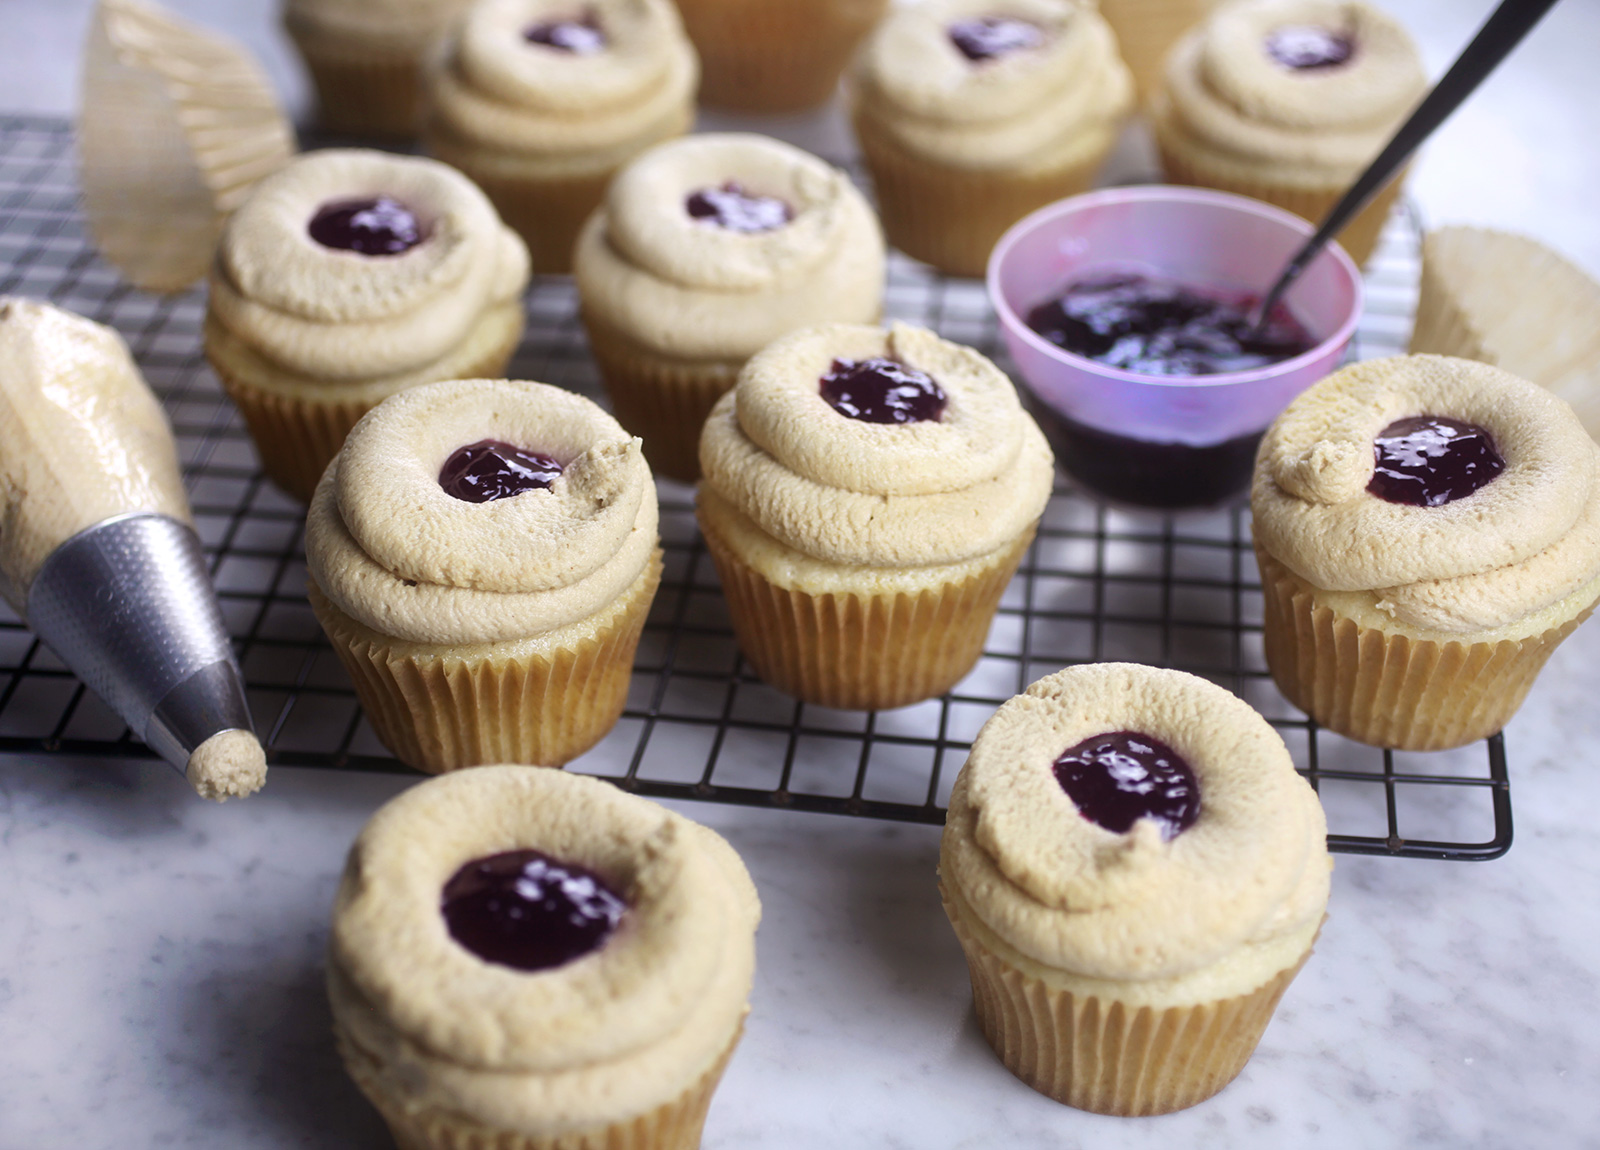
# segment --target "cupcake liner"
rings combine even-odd
[[[313,581],[308,589],[313,610],[350,676],[370,723],[381,741],[404,763],[430,773],[489,763],[521,763],[559,767],[594,746],[614,727],[626,703],[634,654],[661,575],[661,553],[659,549],[632,586],[590,621],[593,627],[577,642],[541,654],[516,655],[517,641],[453,646],[408,643],[372,631],[333,605]]]
[[[1115,34],[1120,54],[1133,75],[1141,105],[1162,85],[1164,61],[1168,52],[1182,35],[1202,20],[1216,4],[1216,0],[1101,0],[1100,11]]]
[[[1500,730],[1519,707],[1551,652],[1593,612],[1593,603],[1567,622],[1526,639],[1471,643],[1426,641],[1363,626],[1315,602],[1315,588],[1256,545],[1263,586],[1265,657],[1273,678],[1286,698],[1326,728],[1366,744],[1410,751],[1442,750],[1470,743]]]
[[[1034,536],[1032,527],[1009,548],[996,554],[988,567],[959,582],[950,582],[915,593],[854,594],[836,593],[813,595],[777,586],[744,562],[697,510],[703,536],[719,576],[740,650],[764,681],[807,702],[844,709],[877,710],[901,707],[946,693],[977,663],[1001,596]]]
[[[963,924],[941,885],[946,911],[967,958],[980,1029],[1007,1069],[1030,1087],[1070,1107],[1111,1116],[1161,1115],[1192,1106],[1219,1092],[1238,1075],[1253,1053],[1284,992],[1311,952],[1250,993],[1217,1001],[1159,1009],[1076,995],[1029,976],[983,945]]]
[[[1436,354],[1453,356],[1497,365],[1497,359],[1486,347],[1481,334],[1469,320],[1436,269],[1431,269],[1425,258],[1422,265],[1414,325],[1408,348],[1409,354]]]
[[[1347,191],[1344,185],[1322,188],[1277,184],[1241,178],[1236,174],[1206,163],[1202,158],[1175,147],[1160,129],[1158,120],[1157,141],[1166,180],[1172,183],[1212,188],[1245,196],[1278,206],[1316,225]],[[1345,227],[1336,238],[1359,267],[1365,265],[1376,247],[1388,217],[1399,197],[1404,177],[1403,170],[1359,213]]]
[[[742,1022],[726,1050],[702,1077],[676,1098],[642,1115],[606,1126],[554,1135],[534,1135],[484,1126],[459,1113],[410,1108],[386,1094],[375,1066],[335,1023],[335,1041],[349,1075],[386,1121],[400,1150],[697,1150],[712,1096],[742,1035]]]
[[[970,169],[934,163],[909,151],[859,114],[855,125],[863,159],[873,179],[881,221],[888,242],[905,253],[952,275],[983,276],[991,250],[1010,226],[1038,208],[1089,189],[1104,158],[1104,151],[1089,162],[1054,169],[1014,171]]]
[[[650,352],[586,313],[582,316],[596,363],[615,416],[625,429],[642,437],[644,454],[654,475],[686,482],[695,482],[700,476],[698,445],[704,422],[721,396],[734,387],[742,362],[676,360]]]
[[[422,126],[423,105],[420,55],[366,55],[333,51],[318,38],[299,30],[294,21],[286,21],[286,28],[305,62],[317,95],[317,123],[323,131],[342,135],[414,138]]]

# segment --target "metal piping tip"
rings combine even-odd
[[[220,798],[251,793],[265,781],[265,757],[254,733],[242,679],[195,531],[179,520],[160,514],[137,514],[106,519],[68,539],[44,560],[29,590],[26,615],[34,632],[156,752],[171,763],[206,797]]]

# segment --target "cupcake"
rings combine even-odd
[[[386,397],[420,382],[501,374],[524,328],[521,297],[529,275],[526,247],[499,220],[484,195],[460,174],[434,161],[366,151],[330,150],[307,154],[261,184],[227,224],[212,269],[203,344],[208,361],[243,415],[269,479],[304,503],[355,421]]]
[[[102,0],[95,9],[83,61],[81,100],[76,128],[85,221],[99,251],[136,286],[157,291],[179,291],[205,276],[226,219],[259,179],[286,164],[295,151],[294,133],[259,62],[242,46],[181,20],[158,6],[133,0]]]
[[[1418,51],[1404,29],[1388,15],[1358,0],[1233,0],[1179,42],[1166,61],[1165,85],[1152,102],[1152,116],[1163,165],[1169,181],[1228,190],[1277,205],[1317,223],[1378,154],[1424,93],[1428,85]],[[1338,239],[1359,265],[1370,256],[1401,187],[1397,178],[1345,227]]]
[[[312,608],[347,670],[377,736],[404,762],[431,773],[493,761],[559,766],[593,746],[612,728],[625,705],[634,652],[661,574],[656,495],[637,442],[591,401],[545,384],[468,379],[418,387],[388,399],[358,424],[318,486],[307,515],[306,550]]]
[[[895,10],[872,35],[856,69],[853,118],[863,157],[872,176],[887,238],[905,253],[954,275],[981,276],[993,246],[1010,225],[1044,204],[1087,190],[1115,140],[1133,99],[1131,79],[1105,21],[1088,0],[933,0]]]
[[[584,324],[607,392],[622,426],[645,437],[645,452],[657,474],[690,482],[698,475],[697,444],[705,417],[751,355],[789,330],[827,322],[876,322],[882,312],[884,247],[872,210],[844,173],[789,145],[751,134],[705,134],[657,147],[621,172],[580,237],[574,268]]]
[[[1113,663],[1072,667],[1043,678],[1003,705],[981,729],[953,789],[940,851],[939,883],[945,909],[967,958],[980,1028],[1009,1071],[1039,1092],[1075,1108],[1119,1116],[1162,1114],[1197,1104],[1225,1087],[1247,1063],[1284,992],[1308,957],[1325,915],[1331,871],[1323,812],[1313,790],[1296,774],[1283,741],[1246,703],[1203,679],[1177,671]]]
[[[699,98],[704,104],[741,112],[781,113],[802,111],[827,102],[859,44],[883,15],[889,0],[676,0],[685,28],[699,55],[702,68]]]
[[[670,0],[593,0],[576,8],[569,0],[480,0],[427,75],[429,107],[423,137],[426,151],[462,171],[482,187],[511,227],[529,243],[537,272],[568,272],[575,238],[585,218],[594,210],[613,174],[641,151],[687,131],[693,120],[697,61]]]
[[[1121,55],[1133,76],[1140,100],[1144,102],[1160,87],[1162,68],[1167,53],[1180,37],[1203,19],[1216,4],[1216,0],[1101,0],[1100,9],[1115,35]]]
[[[420,128],[422,112],[421,70],[425,60],[451,26],[470,5],[471,0],[313,0],[285,0],[283,26],[303,57],[316,91],[318,125],[325,132],[358,136],[414,137]]]
[[[1600,439],[1600,284],[1559,254],[1527,237],[1480,228],[1450,227],[1430,231],[1424,239],[1419,299],[1410,352],[1452,355],[1492,364],[1547,388],[1570,403],[1592,438]]]
[[[349,1074],[384,1117],[400,1147],[419,1150],[695,1150],[715,1086],[740,1037],[753,979],[759,900],[743,864],[726,841],[702,826],[596,779],[503,764],[477,768],[419,784],[387,803],[370,820],[351,849],[335,901],[326,975],[337,1043]]]
[[[1253,535],[1264,589],[1264,654],[1284,696],[1328,729],[1369,744],[1418,751],[1459,746],[1497,731],[1515,712],[1553,648],[1589,615],[1600,595],[1600,455],[1568,405],[1547,391],[1490,366],[1440,356],[1409,356],[1354,364],[1318,383],[1291,403],[1263,437],[1252,488]]]
[[[1028,547],[1052,489],[1055,465],[1043,435],[1022,408],[1008,378],[980,354],[917,328],[897,324],[890,329],[836,324],[791,333],[753,357],[707,421],[699,449],[704,476],[695,500],[699,524],[717,570],[740,648],[763,680],[808,702],[850,709],[883,709],[907,705],[949,691],[977,662],[1001,595]]]

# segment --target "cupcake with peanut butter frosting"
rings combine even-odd
[[[527,249],[469,180],[435,161],[359,150],[328,150],[305,155],[260,184],[229,222],[211,270],[204,352],[226,390],[243,414],[269,479],[304,502],[355,421],[383,399],[418,382],[499,374],[517,345],[524,324],[521,297],[529,275]]]
[[[545,384],[468,379],[417,387],[385,401],[358,424],[320,483],[307,515],[306,550],[312,607],[347,670],[378,737],[404,762],[432,773],[492,761],[558,766],[593,746],[613,727],[625,703],[633,657],[661,572],[656,494],[638,443],[591,401]]]
[[[704,477],[697,494],[697,516],[724,591],[740,648],[763,679],[808,702],[855,710],[905,706],[950,690],[977,662],[1000,597],[1029,545],[1052,488],[1055,466],[1049,449],[1006,376],[977,352],[904,324],[887,329],[840,324],[794,332],[753,357],[707,421],[699,449]]]
[[[844,173],[793,146],[751,134],[704,134],[659,146],[621,171],[579,240],[575,269],[582,315],[606,390],[621,424],[645,439],[645,452],[657,474],[691,482],[699,474],[697,447],[705,417],[751,355],[787,332],[820,323],[876,323],[882,310],[884,245],[870,206]]]
[[[1516,711],[1554,647],[1588,617],[1600,595],[1600,452],[1566,403],[1535,385],[1487,365],[1446,357],[1421,355],[1363,362],[1332,375],[1292,402],[1261,441],[1252,491],[1253,531],[1265,595],[1264,639],[1267,664],[1284,695],[1324,726],[1362,742],[1408,750],[1436,750],[1460,745],[1496,732]]]
[[[993,246],[1010,225],[1043,205],[1088,189],[1133,105],[1133,86],[1108,26],[1093,4],[1079,0],[931,0],[894,10],[871,37],[856,68],[853,117],[863,157],[872,176],[888,241],[908,254],[951,274],[981,276]]]
[[[642,150],[686,132],[693,121],[698,62],[670,0],[597,0],[582,6],[563,0],[485,0],[475,5],[427,76],[429,105],[423,137],[425,150],[469,175],[489,196],[508,223],[529,243],[537,271],[563,273],[570,269],[574,241],[585,218],[594,210],[613,174]]]
[[[741,1034],[753,980],[759,900],[744,865],[726,841],[704,827],[600,780],[525,767],[498,765],[465,770],[412,787],[377,811],[352,846],[336,898],[326,972],[336,1039],[347,1069],[407,1150],[695,1150],[713,1092]]]
[[[1250,707],[1221,688],[1186,673],[1130,664],[1071,667],[1040,680],[1002,706],[979,733],[952,792],[940,853],[939,880],[945,908],[967,957],[979,1026],[1008,1069],[1033,1088],[1075,1108],[1123,1116],[1160,1114],[1194,1105],[1228,1085],[1251,1055],[1286,988],[1309,955],[1325,914],[1331,871],[1323,812],[1313,791],[1296,773],[1281,738]]]
[[[1405,30],[1387,14],[1359,0],[1233,0],[1179,42],[1167,59],[1164,87],[1151,106],[1165,173],[1171,182],[1218,188],[1270,202],[1317,223],[1376,156],[1425,92],[1427,81],[1417,49]],[[1371,254],[1401,187],[1396,178],[1338,237],[1359,265]]]

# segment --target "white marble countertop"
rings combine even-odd
[[[706,1147],[1175,1147],[1600,1145],[1600,836],[1600,709],[1595,706],[1600,627],[1591,622],[1561,648],[1506,733],[1517,838],[1507,857],[1483,865],[1339,856],[1328,923],[1313,958],[1288,992],[1254,1059],[1230,1088],[1192,1110],[1158,1119],[1118,1120],[1074,1112],[1033,1093],[1003,1071],[977,1031],[961,957],[933,890],[936,830],[857,819],[687,804],[678,808],[725,834],[749,863],[765,904],[752,1018],[710,1112]],[[342,1073],[331,1044],[320,970],[330,899],[346,846],[369,814],[410,779],[278,768],[261,795],[220,807],[200,802],[163,764],[7,757],[0,771],[0,1150],[166,1146],[367,1148],[391,1145],[381,1124]],[[1600,2],[1566,0],[1417,163],[1412,190],[1429,220],[1495,223],[1541,236],[1599,275]],[[0,108],[65,113],[71,106],[71,59],[87,6],[82,0],[3,0],[10,33],[0,51]],[[1492,5],[1486,0],[1392,0],[1438,72]],[[303,90],[263,3],[187,0],[174,6],[259,44],[288,91]],[[785,131],[837,139],[836,121],[786,122]]]

